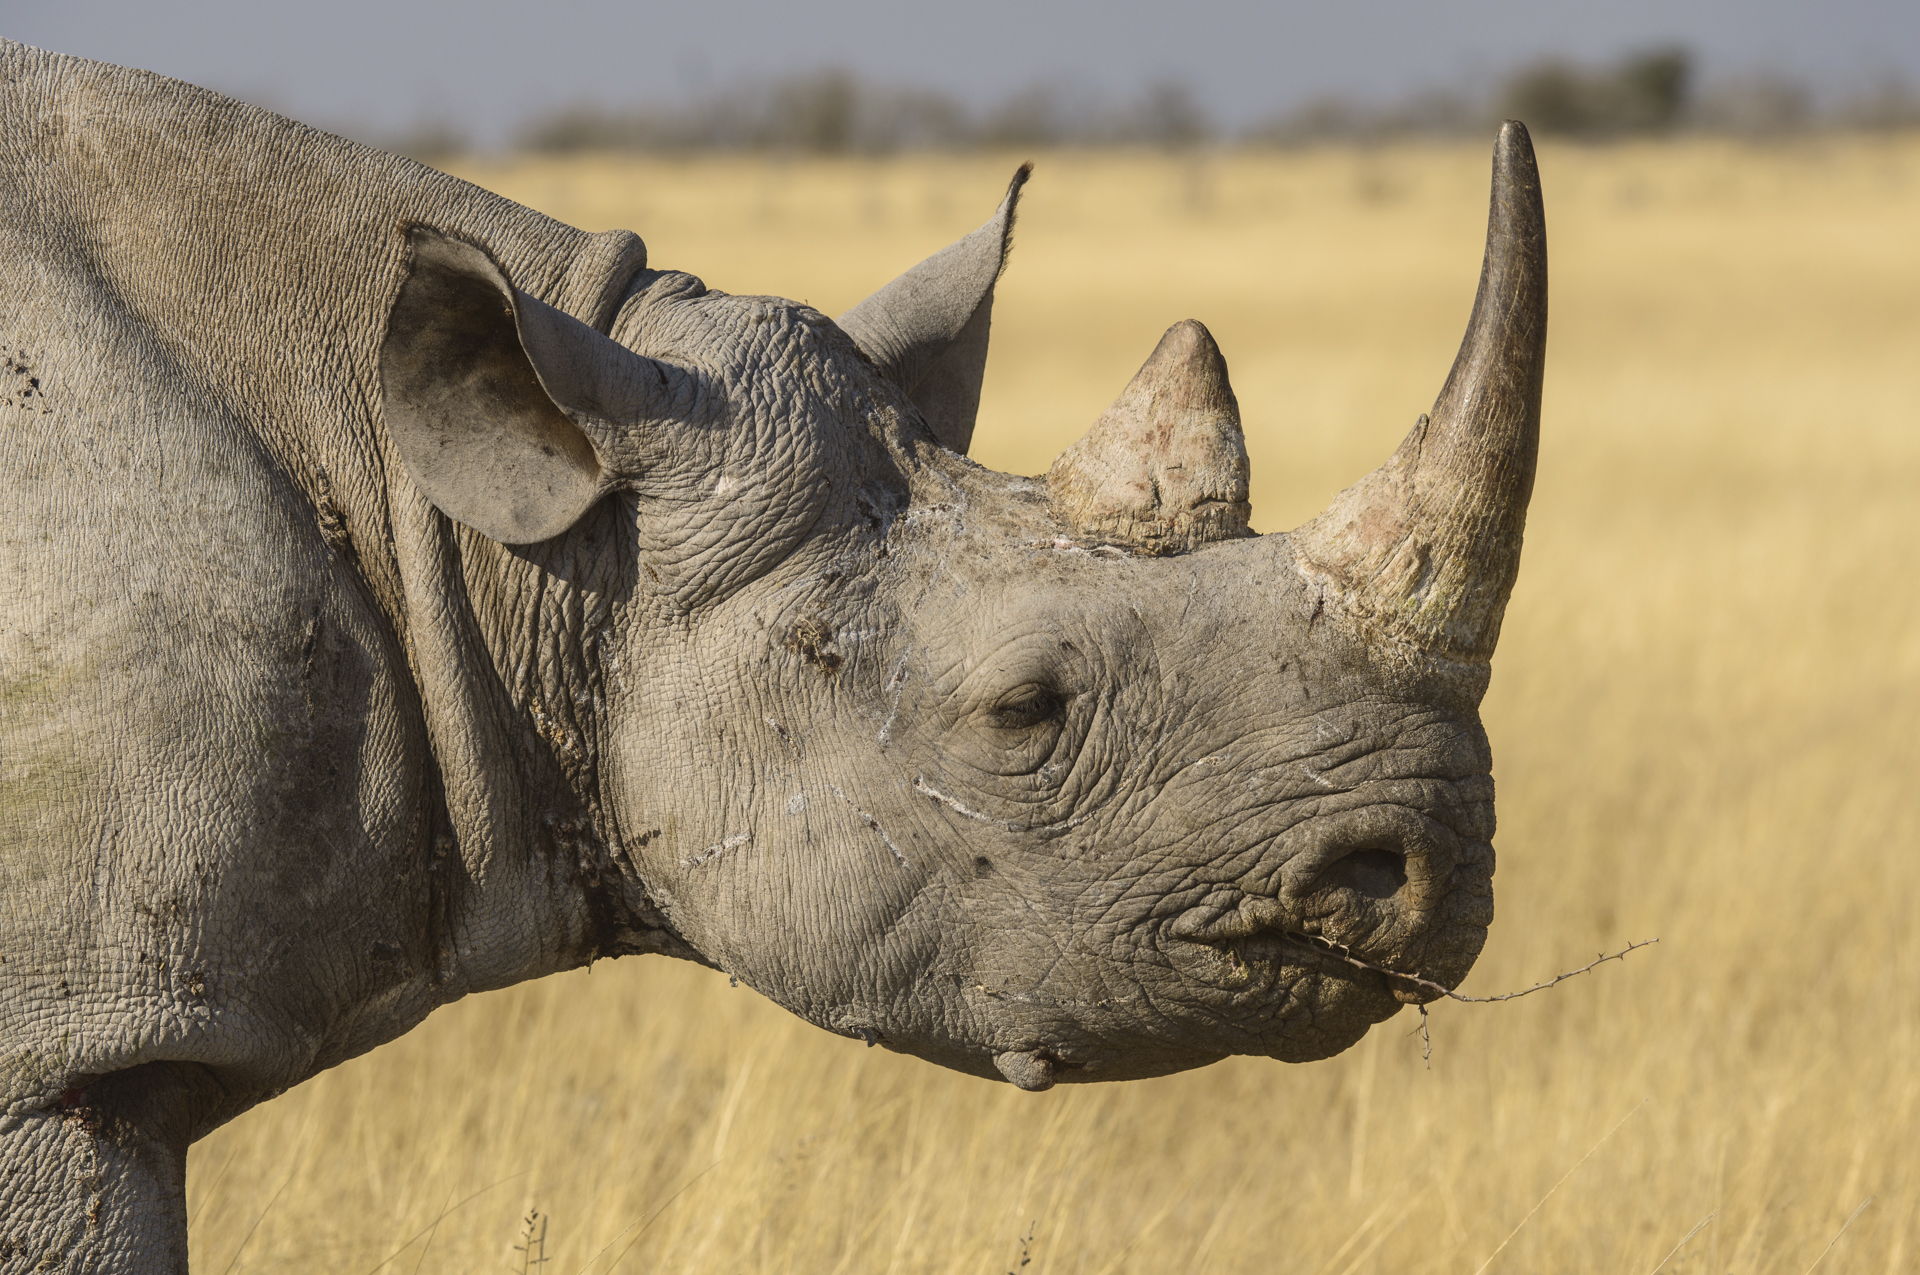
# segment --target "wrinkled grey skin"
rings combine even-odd
[[[709,292],[691,275],[650,269],[633,235],[580,233],[452,179],[173,82],[0,43],[0,715],[0,1270],[183,1271],[185,1147],[254,1104],[400,1034],[457,997],[620,954],[663,952],[719,967],[825,1029],[1022,1086],[1163,1074],[1240,1053],[1315,1060],[1344,1049],[1416,991],[1312,955],[1305,934],[1452,986],[1470,969],[1491,918],[1493,802],[1488,745],[1476,715],[1492,639],[1438,656],[1369,621],[1332,550],[1308,564],[1285,535],[1226,540],[1158,558],[1086,541],[1050,506],[1045,482],[989,472],[964,458],[1010,207],[949,264],[836,323],[800,304]]]

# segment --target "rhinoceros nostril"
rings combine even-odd
[[[1375,847],[1354,850],[1330,865],[1323,873],[1318,884],[1320,888],[1346,891],[1374,900],[1386,900],[1398,894],[1408,881],[1405,858],[1399,851]]]
[[[1458,854],[1457,838],[1449,829],[1419,812],[1405,807],[1383,804],[1337,813],[1314,821],[1293,841],[1297,849],[1287,858],[1281,872],[1280,897],[1315,914],[1339,899],[1370,913],[1398,913],[1407,917],[1430,914],[1444,899]]]

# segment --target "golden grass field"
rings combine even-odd
[[[1246,1058],[1160,1081],[1026,1094],[823,1034],[713,973],[659,959],[617,962],[449,1007],[407,1038],[307,1083],[196,1146],[189,1164],[193,1256],[199,1271],[436,1272],[1172,1273],[1899,1272],[1920,1269],[1920,300],[1920,137],[1750,147],[1706,141],[1541,152],[1552,248],[1552,330],[1540,471],[1524,560],[1484,710],[1499,781],[1499,918],[1465,992],[1509,991],[1645,937],[1659,945],[1517,1003],[1435,1006],[1428,1070],[1410,1009],[1340,1059],[1299,1067]],[[1480,261],[1489,145],[1200,157],[1043,154],[999,297],[976,456],[1033,474],[1096,417],[1173,320],[1202,318],[1226,350],[1247,423],[1256,528],[1290,528],[1386,455],[1439,388],[1468,313]],[[626,159],[469,163],[461,175],[581,226],[637,228],[658,265],[686,268],[726,291],[782,293],[834,314],[989,215],[1018,156],[827,162]],[[545,1267],[514,1249],[530,1209],[542,1215]]]

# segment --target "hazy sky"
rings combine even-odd
[[[0,34],[59,51],[153,69],[257,101],[314,123],[391,136],[430,117],[492,144],[535,112],[587,101],[609,106],[678,100],[692,90],[737,79],[841,66],[878,81],[935,88],[980,105],[1047,77],[1123,97],[1154,78],[1184,79],[1218,121],[1233,126],[1328,92],[1381,100],[1429,86],[1469,87],[1545,53],[1596,62],[1654,43],[1681,42],[1696,50],[1707,78],[1763,67],[1790,72],[1827,94],[1890,72],[1920,84],[1920,0],[1585,0],[1580,4],[1545,0],[968,0],[927,6],[899,0],[678,0],[670,5],[619,0],[304,0],[0,0]]]

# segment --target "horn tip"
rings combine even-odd
[[[1494,168],[1497,177],[1506,183],[1517,183],[1537,187],[1538,182],[1536,157],[1527,128],[1520,120],[1507,120],[1502,124],[1494,149]]]
[[[1170,326],[1163,335],[1155,351],[1156,356],[1174,355],[1189,357],[1196,352],[1212,358],[1220,358],[1218,346],[1207,327],[1196,319],[1184,319]]]
[[[1237,417],[1238,407],[1230,386],[1230,379],[1225,357],[1207,327],[1197,320],[1185,319],[1169,327],[1136,377],[1136,384],[1154,386],[1154,392],[1171,395],[1168,401],[1206,410],[1230,412]]]

